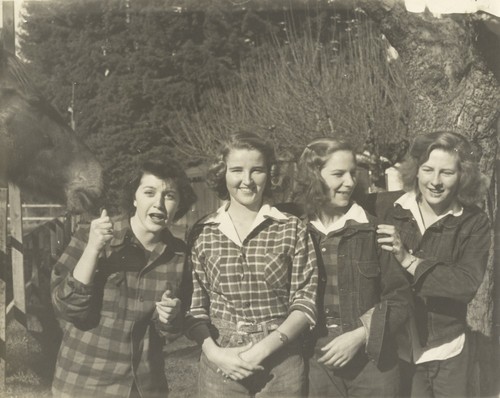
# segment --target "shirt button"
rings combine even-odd
[[[327,308],[325,310],[325,314],[329,314],[330,310],[331,309]]]
[[[322,252],[326,252],[326,248],[324,246],[321,250]]]
[[[140,302],[144,302],[144,298],[141,296],[140,295],[139,300]]]

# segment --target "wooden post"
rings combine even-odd
[[[26,318],[27,310],[25,285],[26,285],[24,265],[22,215],[21,194],[18,186],[9,182],[9,196],[10,234],[12,270],[13,290],[13,300],[11,308],[7,308],[7,316],[12,308],[14,318],[24,326],[27,327]]]
[[[8,195],[6,153],[6,148],[0,148],[0,392],[5,390],[6,353],[7,297],[6,293],[7,279],[8,256],[7,245],[7,215]],[[2,43],[0,43],[7,51],[15,52],[15,24],[14,1],[8,0],[2,0],[2,20],[3,24],[2,31]]]
[[[6,294],[8,254],[7,249],[7,211],[8,197],[6,181],[0,181],[0,392],[5,390],[6,351],[6,314],[7,296]]]

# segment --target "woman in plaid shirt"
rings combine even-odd
[[[304,206],[305,215],[318,255],[319,281],[317,301],[318,323],[309,336],[306,353],[309,358],[309,397],[397,397],[399,384],[396,348],[393,334],[406,322],[411,294],[408,282],[402,270],[394,264],[379,262],[379,251],[377,247],[375,219],[351,199],[356,183],[356,159],[352,147],[347,143],[330,138],[323,138],[312,141],[303,151],[298,165],[297,192],[298,201]]]
[[[187,317],[187,335],[198,341],[202,348],[199,379],[200,397],[274,396],[295,397],[303,395],[306,376],[298,337],[305,331],[314,326],[316,319],[315,297],[317,285],[317,273],[316,256],[305,226],[300,219],[280,211],[267,203],[271,188],[271,170],[274,160],[273,148],[256,134],[244,132],[232,135],[221,150],[220,161],[209,170],[213,186],[221,198],[229,201],[216,212],[208,216],[195,225],[189,239],[194,288],[190,312]]]
[[[124,215],[111,219],[105,211],[88,225],[80,226],[64,253],[57,262],[52,273],[51,292],[54,309],[63,326],[64,334],[57,361],[52,389],[55,397],[101,398],[110,397],[165,397],[168,392],[162,348],[164,336],[180,332],[182,317],[177,317],[180,305],[178,295],[185,267],[185,244],[170,233],[168,226],[187,212],[196,199],[186,175],[177,163],[172,161],[150,161],[143,164],[128,187],[126,198],[130,216]]]

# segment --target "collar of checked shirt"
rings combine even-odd
[[[228,202],[220,207],[214,214],[204,221],[204,224],[219,224],[218,229],[233,242],[239,246],[242,245],[233,223],[227,211],[231,202]],[[278,222],[286,222],[290,217],[283,213],[273,206],[265,203],[260,209],[251,227],[250,231],[252,231],[263,222],[267,219],[270,218]]]

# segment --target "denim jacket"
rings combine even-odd
[[[362,325],[360,317],[374,307],[371,319],[370,333],[366,347],[367,356],[380,367],[395,365],[397,348],[393,337],[400,327],[404,325],[408,318],[411,299],[411,292],[409,283],[402,269],[393,262],[380,262],[376,239],[376,227],[375,218],[367,214],[369,223],[358,223],[352,220],[348,220],[339,243],[338,252],[338,277],[341,329],[342,333],[354,330]],[[312,238],[317,252],[319,272],[317,303],[318,311],[318,323],[312,333],[313,341],[327,333],[325,313],[323,303],[326,281],[326,277],[325,264],[321,255],[321,242],[329,238],[318,231],[309,223]]]
[[[439,220],[428,228],[422,236],[411,212],[396,204],[386,215],[385,223],[395,225],[406,248],[412,251],[415,256],[424,260],[418,266],[413,277],[412,286],[415,302],[415,317],[420,343],[424,347],[436,346],[451,340],[465,331],[466,323],[467,304],[472,300],[482,281],[485,272],[490,244],[490,225],[486,214],[476,206],[465,207],[461,216],[449,215]],[[386,255],[387,261],[395,261],[391,255]]]

